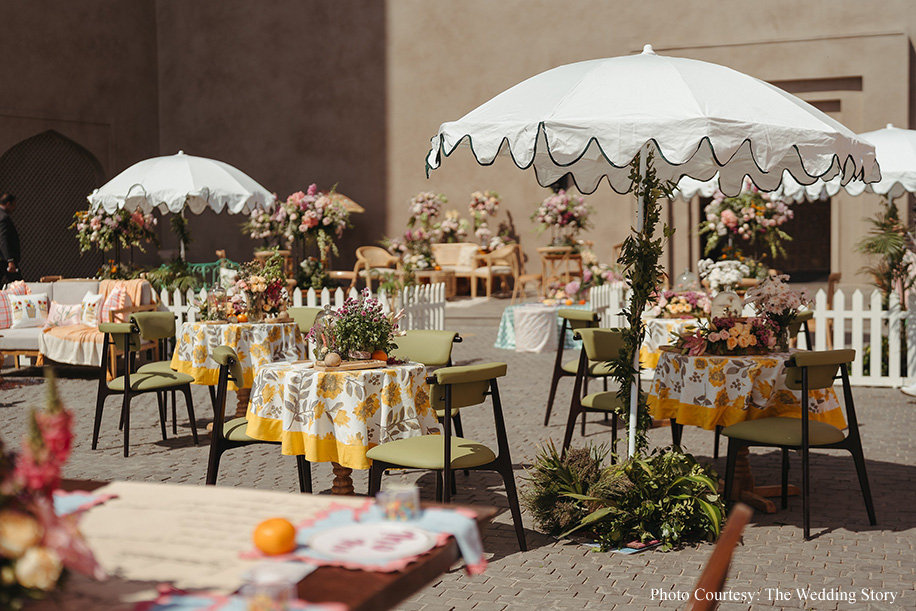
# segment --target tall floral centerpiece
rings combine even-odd
[[[130,267],[121,264],[120,248],[130,248],[131,260],[134,246],[145,253],[145,246],[150,243],[158,245],[158,236],[156,232],[158,221],[151,213],[144,214],[141,210],[136,210],[132,213],[121,208],[110,214],[101,207],[97,210],[86,210],[75,213],[71,229],[75,229],[81,253],[96,249],[103,252],[113,252],[114,256],[99,272],[101,277],[118,278],[130,277]]]
[[[431,244],[435,235],[435,219],[439,217],[441,210],[447,199],[444,195],[430,192],[421,192],[410,199],[409,206],[410,215],[407,224],[408,228],[402,236],[391,238],[387,237],[382,240],[382,245],[393,254],[400,257],[405,271],[409,274],[415,271],[435,269],[436,264],[432,251]]]
[[[335,354],[343,361],[350,360],[366,360],[372,358],[386,361],[389,353],[396,348],[395,337],[403,333],[398,330],[399,321],[403,315],[403,309],[396,313],[384,313],[382,304],[376,299],[372,298],[368,289],[364,289],[357,297],[350,297],[335,313],[326,306],[326,314],[319,317],[307,336],[308,340],[315,341],[315,359],[329,363],[328,355]]]
[[[715,294],[726,291],[734,291],[738,289],[744,279],[750,276],[750,267],[745,263],[735,260],[723,260],[715,261],[711,259],[703,259],[698,262],[698,270],[701,278],[708,282],[712,293]]]
[[[48,376],[48,399],[45,409],[31,412],[29,432],[23,437],[19,454],[8,453],[0,440],[0,609],[22,609],[27,600],[44,597],[56,588],[65,570],[72,570],[97,579],[106,577],[79,532],[74,518],[57,516],[54,511],[53,492],[59,486],[62,467],[70,455],[73,437],[71,412],[63,406],[58,396],[54,378]]]
[[[802,307],[806,306],[811,302],[806,289],[797,290],[790,288],[787,282],[790,276],[784,275],[767,277],[761,284],[748,290],[744,301],[753,307],[758,316],[766,318],[774,324],[778,330],[777,344],[781,350],[788,350],[788,327]]]
[[[263,265],[256,260],[242,265],[235,283],[227,289],[226,316],[231,318],[233,316],[240,322],[258,322],[267,316],[276,316],[287,308],[289,299],[286,280],[283,270],[284,260],[283,256],[275,250]]]
[[[531,218],[536,224],[536,228],[539,233],[550,232],[551,236],[551,246],[576,246],[576,239],[580,231],[591,226],[589,216],[593,209],[585,203],[585,198],[561,189],[557,193],[545,198],[537,208]]]

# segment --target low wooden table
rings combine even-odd
[[[454,271],[450,270],[420,270],[413,273],[418,282],[428,284],[442,283],[445,284],[446,299],[453,299],[456,295],[456,275]]]
[[[462,557],[455,538],[450,538],[445,544],[434,548],[400,571],[383,573],[323,566],[306,576],[298,585],[298,594],[300,598],[317,603],[338,602],[351,611],[375,611],[392,608],[423,588],[450,569]],[[463,506],[462,508],[473,513],[482,534],[498,512],[495,508],[487,506]],[[60,487],[64,491],[82,490],[91,491],[104,486],[105,482],[81,480],[63,480]],[[423,503],[423,507],[441,507],[436,504]]]

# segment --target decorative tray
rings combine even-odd
[[[387,361],[381,360],[360,360],[358,361],[344,361],[339,365],[335,367],[327,367],[322,363],[316,362],[314,365],[314,370],[322,372],[349,371],[380,368],[387,366]]]

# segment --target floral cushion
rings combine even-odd
[[[46,293],[31,295],[10,295],[9,300],[11,308],[12,323],[10,329],[18,329],[36,327],[43,327],[47,319],[49,310],[49,299]]]
[[[83,298],[81,304],[80,322],[85,325],[92,327],[96,327],[99,325],[103,296],[89,291]]]
[[[52,300],[45,327],[45,328],[76,325],[80,323],[81,308],[81,304],[62,304]]]
[[[123,315],[117,315],[116,319],[112,320],[110,316],[112,311],[122,309],[133,305],[131,300],[125,289],[119,286],[111,291],[108,296],[104,301],[101,307],[99,322],[126,322]]]
[[[29,287],[22,281],[18,281],[8,285],[5,290],[0,290],[0,329],[10,328],[12,321],[11,305],[9,299],[10,296],[19,295],[24,295],[29,294]]]

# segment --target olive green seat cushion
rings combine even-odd
[[[171,373],[137,373],[130,376],[130,384],[132,392],[141,392],[166,389],[170,389],[185,384],[189,384],[194,381],[193,377],[189,375],[172,371]],[[119,376],[108,383],[109,390],[120,392],[124,392],[124,376]]]
[[[437,418],[441,420],[444,416],[445,414],[445,410],[443,409],[436,409],[435,411]],[[456,416],[459,412],[459,408],[453,408],[451,411],[451,415],[452,417]]]
[[[172,374],[177,373],[170,367],[170,361],[159,361],[142,365],[137,371],[139,373],[155,373]]]
[[[389,442],[375,447],[369,450],[366,455],[370,459],[409,468],[440,470],[444,468],[443,435],[425,435]],[[471,440],[457,437],[450,437],[451,445],[451,465],[453,469],[465,469],[487,464],[495,460],[496,455],[486,446]]]
[[[238,417],[223,423],[223,436],[226,440],[236,442],[265,443],[273,443],[267,442],[253,438],[247,435],[247,428],[248,422],[245,417]]]
[[[727,427],[722,430],[722,435],[751,442],[785,446],[793,446],[802,447],[802,430],[800,418],[784,417],[771,417],[741,422]],[[829,424],[816,421],[809,420],[809,446],[816,446],[827,445],[843,441],[845,437],[841,430]]]
[[[589,361],[587,369],[589,376],[603,376],[610,375],[610,368],[606,362],[602,361]],[[578,358],[562,364],[562,369],[569,374],[576,375],[578,368],[579,360]]]
[[[611,412],[624,410],[624,406],[622,401],[619,397],[617,391],[608,391],[595,393],[588,395],[581,400],[581,404],[584,408]]]

